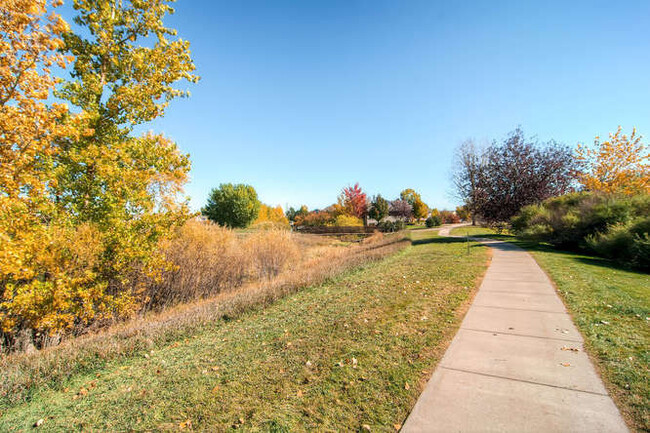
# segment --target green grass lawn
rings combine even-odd
[[[628,420],[637,430],[650,430],[650,275],[623,268],[607,260],[575,253],[560,251],[547,246],[517,241],[512,237],[494,235],[493,230],[477,227],[453,229],[452,234],[496,237],[514,241],[531,252],[540,265],[553,280],[586,341],[587,349],[595,360],[610,391]]]
[[[416,224],[408,224],[406,225],[406,229],[411,230],[416,230],[425,229],[427,228],[425,224],[423,223],[420,223]]]
[[[240,428],[246,431],[357,431],[368,427],[375,431],[394,431],[403,422],[457,327],[465,307],[487,265],[487,248],[475,245],[467,254],[465,242],[435,236],[435,232],[414,232],[412,246],[388,258],[343,275],[325,284],[308,288],[286,297],[263,309],[252,310],[235,319],[217,321],[187,338],[157,348],[144,356],[106,363],[103,368],[70,377],[60,389],[38,389],[27,402],[4,408],[0,418],[0,431],[28,431],[40,419],[45,420],[38,430],[55,431],[177,430],[181,428],[214,431]]]

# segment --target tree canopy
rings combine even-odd
[[[379,194],[374,197],[372,201],[369,210],[369,217],[377,221],[380,221],[384,218],[389,215],[389,202],[380,195],[382,194]]]
[[[261,205],[256,191],[252,186],[243,184],[237,184],[225,183],[212,190],[210,194],[206,206],[201,210],[202,214],[215,223],[232,228],[244,228],[251,224],[258,217]]]
[[[159,118],[171,100],[188,92],[176,89],[179,81],[196,82],[188,43],[176,37],[176,32],[162,23],[172,10],[167,0],[129,2],[74,0],[78,32],[72,32],[66,22],[52,10],[62,1],[3,1],[0,15],[2,63],[0,70],[0,208],[0,288],[2,295],[0,319],[4,333],[24,329],[40,334],[58,332],[94,320],[133,313],[139,291],[130,276],[136,269],[153,278],[167,266],[158,244],[190,216],[186,201],[180,197],[190,166],[188,156],[181,153],[172,141],[154,132],[136,136],[132,127]],[[53,71],[64,73],[67,65],[72,65],[68,79],[55,77]],[[68,104],[50,102],[58,82],[62,83],[54,95]]]
[[[619,193],[631,195],[650,192],[650,155],[642,141],[641,137],[634,128],[630,137],[622,133],[620,125],[615,133],[610,133],[608,140],[601,142],[599,137],[595,138],[593,149],[582,145],[577,145],[576,156],[580,164],[578,178],[583,187],[589,191],[598,191],[608,193]]]
[[[457,192],[466,199],[471,212],[479,215],[488,222],[507,221],[524,206],[540,202],[551,197],[564,194],[573,189],[575,162],[571,150],[566,146],[554,142],[542,143],[526,139],[522,130],[517,128],[501,142],[495,141],[484,150],[478,152],[474,146],[462,145],[460,153],[466,164],[458,169],[456,182]]]
[[[409,188],[404,190],[400,194],[400,198],[410,204],[412,208],[413,218],[419,219],[426,218],[429,210],[427,205],[421,200],[421,195],[414,190]]]

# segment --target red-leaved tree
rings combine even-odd
[[[367,195],[363,192],[358,183],[355,183],[355,186],[343,188],[341,195],[339,199],[339,204],[341,204],[345,210],[346,213],[363,219],[367,215],[368,207]]]

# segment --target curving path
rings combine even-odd
[[[583,349],[583,341],[549,279],[529,254],[511,243],[482,239],[493,251],[493,258],[477,294],[461,326],[402,428],[402,432],[470,432],[481,431],[518,432],[627,432],[626,425]],[[443,227],[439,234],[449,236],[450,227]]]

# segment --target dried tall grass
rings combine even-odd
[[[175,237],[163,246],[164,254],[173,267],[164,273],[161,279],[144,282],[145,289],[143,311],[160,310],[181,303],[207,298],[228,290],[234,290],[249,282],[276,276],[287,267],[290,262],[295,262],[299,256],[298,247],[290,232],[274,228],[250,234],[243,239],[239,239],[232,230],[210,223],[190,221],[181,228]]]
[[[44,349],[36,353],[15,353],[0,357],[0,408],[17,404],[27,399],[36,388],[46,385],[58,389],[64,380],[74,373],[98,369],[108,361],[129,357],[139,352],[166,345],[224,317],[233,317],[250,308],[264,306],[301,288],[321,283],[347,270],[384,257],[409,245],[408,239],[399,234],[387,235],[376,234],[360,243],[347,247],[323,246],[323,240],[304,235],[282,234],[252,234],[249,239],[244,239],[241,251],[255,252],[248,271],[254,273],[240,273],[246,266],[237,271],[225,270],[233,275],[262,276],[267,280],[245,282],[236,290],[224,289],[229,277],[218,276],[217,270],[223,270],[223,262],[202,256],[210,251],[228,251],[235,238],[232,234],[216,230],[217,236],[223,236],[216,240],[202,239],[203,229],[190,228],[192,235],[170,248],[178,254],[178,265],[193,266],[195,271],[204,275],[194,276],[179,268],[174,275],[177,287],[170,285],[160,289],[173,300],[190,299],[191,295],[209,298],[168,308],[159,312],[149,312],[131,321],[119,324],[95,334],[90,334],[66,341],[58,346]],[[210,281],[217,281],[222,289],[213,297]],[[306,248],[298,259],[294,259],[293,248]],[[274,236],[272,246],[264,244],[270,239],[266,236]],[[309,254],[311,248],[319,250],[317,254]],[[193,283],[202,288],[193,289]],[[184,247],[187,254],[180,254]]]

